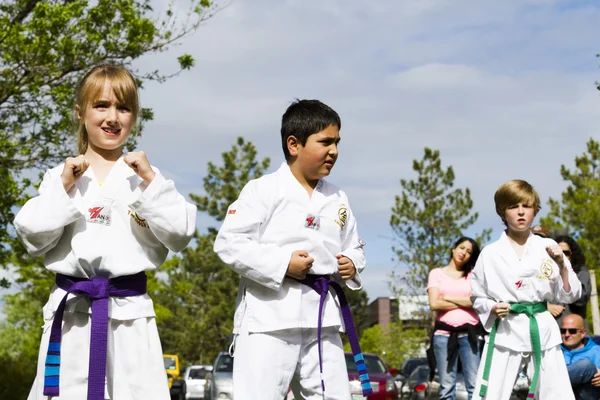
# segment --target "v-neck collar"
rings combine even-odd
[[[529,252],[531,246],[531,242],[533,234],[530,232],[525,244],[523,247],[523,252],[520,259],[511,242],[513,240],[510,239],[505,231],[503,231],[501,237],[503,241],[507,251],[509,251],[512,256],[516,261],[521,262],[523,259]]]
[[[295,189],[300,190],[306,195],[310,202],[317,198],[314,196],[318,196],[321,194],[324,181],[323,179],[319,179],[319,180],[313,191],[311,196],[306,189],[302,185],[294,175],[291,170],[290,166],[284,161],[279,169],[279,171],[286,177],[286,181],[290,181],[289,185]]]

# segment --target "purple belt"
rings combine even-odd
[[[346,332],[354,357],[361,384],[362,392],[365,397],[373,393],[365,363],[358,339],[350,308],[344,292],[341,286],[327,275],[307,275],[305,279],[301,280],[295,279],[299,282],[312,288],[320,295],[318,322],[318,341],[319,361],[322,389],[325,392],[323,373],[321,332],[322,332],[322,318],[324,305],[330,286],[335,290],[339,301]]]
[[[108,297],[125,297],[142,295],[146,293],[146,276],[144,271],[136,274],[114,278],[93,277],[89,279],[71,277],[57,273],[55,282],[57,286],[67,292],[61,301],[56,311],[52,325],[45,366],[44,391],[44,396],[59,396],[60,358],[61,335],[63,317],[66,301],[69,294],[86,294],[92,302],[90,345],[87,400],[104,400],[108,331]]]

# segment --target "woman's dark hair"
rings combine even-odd
[[[480,253],[480,249],[478,243],[473,239],[469,237],[463,236],[458,239],[458,240],[454,242],[450,252],[450,257],[452,260],[452,251],[458,247],[462,243],[466,241],[470,242],[472,245],[472,250],[471,255],[469,259],[462,267],[463,277],[466,277],[474,267],[478,258]]]
[[[561,235],[554,240],[558,243],[564,242],[564,243],[568,244],[571,250],[571,254],[570,261],[573,268],[577,273],[586,263],[586,259],[580,247],[576,241],[571,236],[565,235]]]

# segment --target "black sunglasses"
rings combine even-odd
[[[567,257],[571,257],[572,253],[572,251],[568,250],[563,250],[563,254]]]
[[[580,331],[584,330],[583,329],[569,328],[560,328],[560,333],[564,335],[568,331],[569,334],[573,335]]]

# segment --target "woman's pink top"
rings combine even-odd
[[[458,279],[454,279],[443,272],[442,268],[437,268],[430,271],[427,289],[433,288],[437,288],[439,295],[444,295],[462,297],[469,297],[471,294],[471,286],[470,282],[471,276],[470,272],[466,278],[462,277]],[[472,308],[457,308],[446,311],[438,311],[438,315],[437,319],[452,326],[459,326],[467,323],[475,326],[479,321],[477,314]],[[436,333],[443,333],[447,334],[448,332],[440,330]]]

